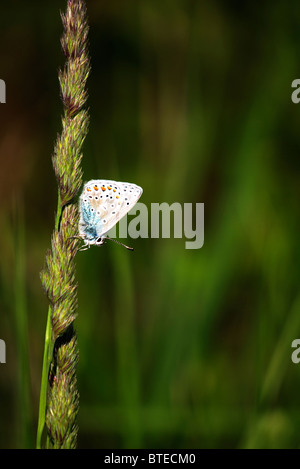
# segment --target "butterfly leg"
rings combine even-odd
[[[78,249],[78,251],[84,251],[90,248],[90,244],[87,243],[85,244]]]

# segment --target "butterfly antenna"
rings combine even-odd
[[[131,251],[135,250],[133,248],[126,245],[115,239],[108,237],[110,236],[105,236],[105,239],[111,240],[111,241],[115,242],[115,243],[120,245]]]

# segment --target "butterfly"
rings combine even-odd
[[[80,250],[88,249],[91,245],[95,245],[99,246],[103,244],[105,239],[111,239],[106,235],[109,230],[115,226],[117,222],[131,210],[142,194],[142,188],[132,183],[122,182],[101,179],[99,180],[91,180],[85,184],[79,200],[79,210],[80,214],[79,225],[79,235],[85,243]],[[129,249],[133,249],[127,246],[123,245]]]

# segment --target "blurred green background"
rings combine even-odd
[[[79,448],[267,448],[300,447],[300,366],[291,362],[292,341],[300,337],[299,244],[300,158],[300,105],[291,103],[292,81],[300,76],[300,2],[189,0],[88,0],[92,73],[88,82],[91,126],[84,148],[84,179],[103,178],[134,182],[145,189],[141,201],[150,207],[151,202],[205,202],[205,243],[201,250],[185,250],[184,239],[123,240],[135,248],[132,253],[112,243],[78,253],[79,315],[76,324],[80,354],[78,384],[80,393]],[[66,1],[39,2],[18,0],[1,4],[0,78],[6,81],[8,103],[0,105],[0,338],[6,341],[7,364],[0,364],[0,448],[31,447],[35,439],[47,304],[39,278],[53,228],[58,191],[50,160],[57,133],[61,130],[61,114],[57,70],[64,62],[59,42],[62,31],[59,10],[65,10]]]

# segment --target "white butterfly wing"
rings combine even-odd
[[[125,214],[129,212],[139,199],[143,192],[142,188],[132,183],[122,182],[118,182],[110,180],[91,180],[85,184],[82,194],[80,198],[82,203],[89,203],[97,220],[97,237],[99,238],[109,231]],[[79,225],[83,226],[84,222],[81,218]],[[80,229],[81,233],[84,230]]]

